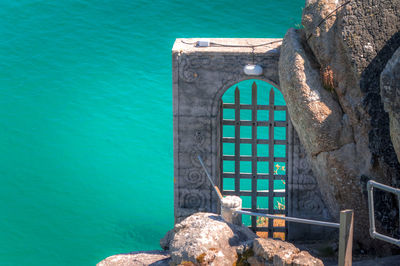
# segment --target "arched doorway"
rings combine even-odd
[[[220,109],[220,168],[220,181],[222,194],[241,196],[243,203],[243,209],[255,212],[279,215],[287,215],[288,191],[288,117],[286,104],[280,91],[265,81],[257,80],[246,80],[238,83],[227,90],[221,98]],[[277,237],[285,239],[287,234],[287,226],[283,220],[269,220],[262,217],[243,216],[243,223],[248,226],[260,236],[265,237]]]
[[[198,47],[193,44],[193,39],[176,39],[172,53],[173,81],[173,119],[174,141],[174,221],[179,222],[197,211],[219,213],[220,209],[218,196],[213,190],[197,158],[200,154],[214,182],[223,189],[229,181],[221,180],[223,159],[220,153],[224,151],[221,138],[224,111],[221,118],[221,101],[226,96],[225,92],[235,84],[239,83],[240,99],[245,99],[245,91],[251,91],[252,81],[244,86],[245,80],[252,78],[245,74],[243,68],[247,64],[256,63],[265,70],[257,78],[266,82],[256,81],[258,95],[256,99],[268,99],[269,91],[263,96],[262,86],[280,88],[278,68],[280,53],[280,44],[277,39],[210,39],[210,41],[227,45],[208,47]],[[285,121],[289,124],[286,134],[288,144],[285,152],[288,154],[285,169],[288,182],[285,185],[285,210],[275,210],[277,205],[276,200],[271,203],[265,201],[259,206],[275,212],[280,211],[289,216],[312,219],[331,220],[321,199],[317,183],[312,173],[307,156],[291,123],[287,116]],[[326,230],[308,225],[289,223],[281,233],[276,227],[270,230],[272,235],[284,233],[286,239],[322,239],[329,236]],[[268,164],[265,181],[256,181],[256,187],[267,181],[268,187],[256,193],[255,204],[257,210],[257,197],[279,197],[283,194],[264,195],[269,192],[269,173],[273,172]],[[244,207],[254,208],[252,191],[242,191],[250,194],[250,207],[244,199]],[[283,111],[274,109],[274,130],[284,121],[276,121],[275,111]],[[244,216],[250,226],[258,230],[257,221],[253,222]],[[265,126],[266,121],[256,121],[258,130]],[[249,101],[250,109],[243,108],[240,112],[249,114],[253,108]],[[252,128],[253,117],[242,125]],[[242,181],[243,185],[254,186],[254,181]],[[225,113],[235,112],[235,108],[224,108]],[[279,104],[275,101],[274,108],[281,108]],[[268,110],[261,106],[257,112]],[[268,145],[269,138],[261,141]],[[274,89],[275,99],[279,91]],[[274,189],[271,193],[283,193]],[[265,228],[271,222],[264,221]],[[252,129],[248,129],[249,134],[253,134]],[[278,154],[273,157],[282,158]],[[270,233],[266,228],[264,233]],[[248,164],[249,160],[241,163]],[[279,142],[272,145],[281,145]],[[274,139],[278,135],[274,133]]]

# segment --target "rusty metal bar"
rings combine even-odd
[[[256,125],[259,126],[263,126],[268,127],[272,122],[274,126],[279,127],[284,127],[288,125],[286,121],[274,121],[271,120],[267,121],[256,121]],[[223,125],[235,125],[238,123],[242,126],[252,126],[254,125],[254,121],[248,120],[243,120],[239,121],[233,120],[229,120],[225,119],[224,121],[223,119]]]
[[[274,232],[286,232],[286,231],[285,227],[281,227],[275,226],[274,228]],[[266,227],[257,227],[257,231],[266,232],[268,232],[268,228]]]
[[[285,150],[285,156],[287,160],[287,161],[285,164],[285,174],[287,177],[289,169],[288,168],[290,167],[288,161],[289,163],[289,144],[288,146],[289,140],[288,142],[289,136],[289,126],[286,126],[286,134],[285,141],[286,139]],[[286,177],[285,184],[285,216],[288,216],[288,193],[289,195],[288,190],[289,192],[288,185],[289,181]],[[286,109],[285,114],[285,120],[289,123],[288,111]],[[288,233],[288,227],[286,222],[285,220],[286,236]]]
[[[223,156],[224,152],[223,147],[223,103],[221,98],[220,101],[220,139],[220,161],[219,159],[220,165],[220,171],[221,177],[223,174]],[[224,185],[224,178],[221,178],[220,181],[221,186],[220,186],[222,191],[223,191]]]
[[[224,103],[222,107],[226,109],[235,109],[235,104],[229,103]],[[270,107],[267,105],[257,105],[257,110],[270,110]],[[253,108],[253,106],[248,104],[241,104],[240,107],[240,109],[248,109],[252,110]],[[287,108],[286,106],[282,105],[280,106],[274,106],[274,110],[286,110]]]
[[[257,119],[257,86],[255,82],[253,82],[252,87],[252,107],[253,105],[252,114],[252,166],[251,193],[251,202],[252,210],[257,210],[257,178],[256,180],[257,174]],[[256,223],[257,219],[256,217],[251,217],[252,225],[253,230],[255,230],[257,225]]]
[[[225,137],[222,140],[222,142],[227,143],[235,143],[235,138]],[[288,145],[287,140],[274,140],[274,144],[284,145]],[[246,143],[250,144],[252,143],[252,139],[248,138],[242,138],[241,140],[240,138],[240,143]],[[270,141],[267,139],[258,139],[257,142],[257,144],[269,144]]]
[[[269,129],[269,153],[268,155],[270,159],[269,162],[269,170],[268,172],[271,176],[274,175],[274,141],[273,143],[274,137],[274,106],[275,96],[273,88],[271,88],[269,96],[269,107],[270,105],[269,114],[269,122],[270,120]],[[270,214],[274,214],[274,198],[272,192],[268,198],[268,209]],[[268,221],[268,229],[269,227],[268,235],[271,236],[273,235],[273,222],[270,218]],[[269,192],[273,191],[274,187],[274,182],[273,178],[270,178],[268,184],[269,182]]]
[[[227,160],[232,161],[236,160],[243,161],[268,161],[272,159],[276,162],[287,162],[287,158],[283,157],[276,157],[272,158],[268,157],[261,157],[263,156],[258,157],[246,156],[241,156],[238,158],[235,157],[237,156],[229,155],[224,155],[223,158],[223,160]]]
[[[225,190],[224,193],[226,195],[235,195],[248,196],[252,196],[253,194],[256,196],[263,196],[265,197],[271,195],[271,194],[276,197],[283,197],[285,196],[285,192],[281,191],[274,191],[272,192],[268,190],[262,191],[255,191],[257,192],[249,191],[241,191],[238,193],[232,190]]]
[[[239,177],[240,171],[240,159],[239,161],[240,155],[240,92],[238,87],[236,87],[235,92],[235,144],[235,192],[239,193],[240,189],[240,181]]]
[[[275,180],[285,180],[287,179],[287,175],[276,175],[262,174],[258,173],[257,175],[257,179],[269,179],[271,178]],[[222,177],[227,178],[235,178],[235,174],[233,173],[226,172],[222,174]],[[240,178],[245,178],[249,179],[252,178],[252,174],[250,173],[242,173],[238,176],[240,176]]]

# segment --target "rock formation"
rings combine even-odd
[[[163,248],[170,251],[172,262],[177,265],[185,261],[189,261],[201,263],[208,265],[231,265],[238,260],[237,255],[236,248],[244,244],[245,242],[253,240],[256,236],[250,229],[244,226],[240,226],[226,223],[221,216],[210,213],[198,213],[188,217],[180,223],[176,224],[172,230],[167,233],[160,243]]]
[[[400,165],[391,141],[397,145],[399,133],[399,100],[392,97],[396,87],[399,95],[398,84],[398,57],[392,55],[400,45],[400,0],[363,0],[346,2],[334,0],[307,0],[302,19],[303,29],[289,29],[283,41],[279,66],[279,74],[281,90],[286,101],[291,119],[300,139],[311,158],[313,172],[317,179],[325,202],[332,216],[338,219],[340,209],[351,208],[355,210],[355,248],[366,249],[372,248],[374,244],[368,233],[368,214],[366,192],[366,182],[370,179],[396,187],[400,187]],[[398,227],[398,215],[396,211],[396,204],[388,194],[381,193],[376,196],[377,219],[380,223],[380,229],[390,234],[395,234]],[[380,94],[380,76],[389,59],[394,56],[382,75],[382,83],[389,84],[382,93],[386,109],[391,116],[392,140],[389,133],[389,117],[384,109]]]
[[[160,241],[160,245],[166,251],[154,251],[136,252],[111,256],[97,264],[99,266],[111,266],[162,265],[203,266],[206,265],[216,266],[233,265],[244,265],[259,266],[263,265],[310,266],[319,266],[323,265],[322,261],[312,256],[307,251],[301,251],[292,244],[279,240],[258,238],[250,229],[243,225],[235,225],[227,222],[219,215],[211,213],[195,213],[174,226]]]
[[[114,255],[107,258],[98,263],[97,266],[145,266],[149,265],[156,266],[169,266],[170,258],[169,253],[165,251],[159,251],[155,251],[132,252],[132,253]]]
[[[247,260],[251,263],[250,264],[254,261],[263,262],[259,265],[273,264],[274,265],[310,265],[319,266],[323,265],[322,261],[316,258],[312,257],[309,253],[305,251],[301,251],[292,244],[290,243],[278,240],[258,238],[254,240],[253,245],[254,257]]]
[[[211,213],[197,213],[190,216],[181,222],[175,225],[160,242],[162,248],[169,251],[171,258],[170,265],[213,265],[217,266],[230,265],[300,265],[298,266],[314,265],[316,266],[323,265],[322,261],[313,257],[307,252],[301,251],[292,244],[283,241],[271,239],[263,239],[259,238],[245,226],[241,225],[235,225],[224,221],[221,216]]]

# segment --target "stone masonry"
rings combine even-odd
[[[229,46],[195,47],[194,42],[201,39],[177,39],[172,50],[173,84],[173,117],[174,139],[174,207],[175,221],[178,222],[196,212],[210,212],[219,213],[219,199],[212,189],[196,156],[200,154],[216,186],[220,186],[220,122],[219,109],[221,98],[227,89],[239,82],[254,77],[245,75],[243,69],[246,64],[254,63],[263,66],[263,74],[255,78],[265,81],[279,89],[278,61],[280,56],[280,39],[209,39],[213,43],[224,44]],[[288,175],[289,189],[287,207],[289,216],[326,220],[331,219],[322,201],[317,183],[312,173],[308,158],[289,120],[289,142]],[[289,228],[289,239],[300,239],[306,237],[310,239],[320,239],[328,236],[328,229],[290,223]],[[257,47],[232,47],[232,46],[255,46]],[[256,45],[270,43],[262,46]]]

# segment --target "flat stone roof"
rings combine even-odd
[[[254,47],[254,53],[265,53],[272,50],[276,49],[280,46],[282,42],[282,38],[178,38],[175,42],[172,51],[175,52],[190,53],[194,52],[211,53],[253,53],[253,48],[250,46]],[[196,43],[201,40],[210,40],[210,47],[197,47]]]

